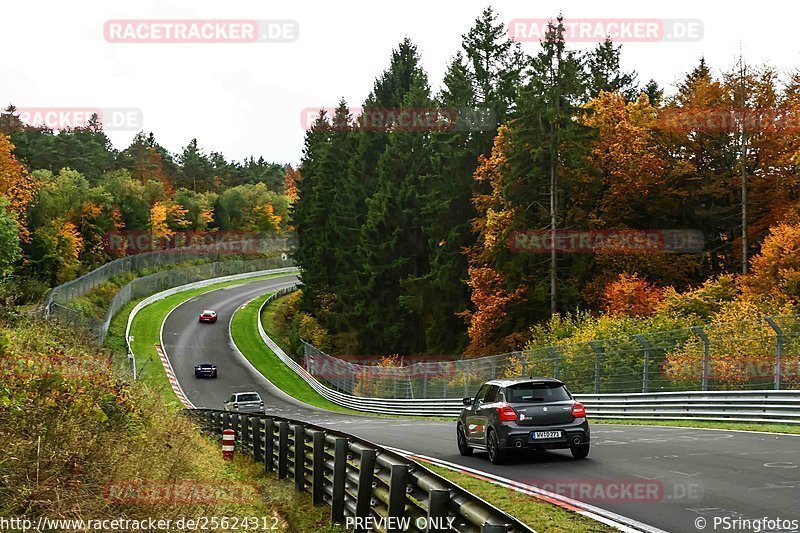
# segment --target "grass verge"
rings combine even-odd
[[[282,273],[249,278],[244,280],[232,280],[175,294],[146,306],[138,312],[132,323],[130,333],[133,338],[131,345],[133,351],[136,356],[137,378],[151,389],[158,392],[169,407],[176,410],[183,409],[183,406],[173,392],[155,347],[160,341],[161,326],[168,313],[174,308],[190,298],[225,287],[287,275]],[[106,346],[114,350],[118,360],[124,360],[127,365],[125,338],[125,328],[131,311],[138,301],[131,301],[113,318],[106,340]]]
[[[505,488],[484,480],[446,468],[425,464],[427,468],[450,480],[483,499],[489,503],[513,516],[537,531],[578,532],[611,532],[616,530],[603,524],[568,510],[515,491]]]
[[[71,326],[24,316],[0,321],[0,430],[5,448],[0,463],[0,516],[19,518],[37,523],[39,518],[71,520],[73,525],[53,525],[44,529],[85,530],[87,521],[118,520],[147,524],[147,520],[172,521],[163,531],[185,531],[175,523],[181,518],[198,522],[215,517],[233,517],[215,531],[242,531],[232,521],[251,516],[277,530],[305,532],[344,531],[329,524],[329,511],[312,507],[307,495],[295,495],[292,482],[279,482],[248,456],[240,455],[232,462],[222,460],[219,440],[205,437],[189,418],[166,407],[162,397],[143,384],[105,366],[110,352],[86,342],[88,332]],[[151,530],[146,524],[119,529]]]
[[[239,350],[257,370],[279,388],[294,398],[311,405],[332,411],[360,415],[364,413],[348,409],[327,400],[314,391],[308,384],[277,357],[266,345],[261,339],[257,327],[259,316],[259,310],[264,301],[269,297],[271,293],[259,297],[250,302],[245,306],[237,310],[231,321],[231,331],[233,339]]]
[[[591,424],[608,424],[631,425],[650,426],[681,427],[705,429],[716,429],[781,433],[800,434],[800,425],[759,423],[730,422],[716,421],[668,420],[641,420],[619,419],[600,419],[590,418]]]

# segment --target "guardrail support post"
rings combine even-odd
[[[278,427],[279,434],[278,439],[278,479],[285,479],[288,474],[288,423],[285,421],[277,421],[276,423]]]
[[[240,431],[241,429],[242,450],[247,451],[251,444],[252,439],[250,433],[251,420],[250,415],[243,415],[240,420],[241,426]]]
[[[251,441],[254,460],[260,463],[263,459],[262,449],[261,428],[263,425],[262,419],[256,416],[251,417],[250,431]]]
[[[428,510],[427,516],[429,528],[427,533],[445,533],[448,529],[446,519],[449,513],[448,509],[450,501],[450,491],[446,489],[431,489],[429,493]]]
[[[371,449],[364,449],[361,451],[355,514],[356,517],[366,517],[370,516],[370,512],[373,486],[372,488],[376,458],[376,451]],[[367,531],[363,528],[356,528],[356,532]]]
[[[265,420],[264,461],[265,472],[272,472],[274,469],[274,422],[272,418],[268,418]]]
[[[332,522],[340,524],[344,522],[345,494],[345,487],[347,460],[347,451],[348,443],[346,438],[334,438],[334,457],[333,480],[331,506],[331,518]]]
[[[409,471],[408,465],[402,464],[400,465],[391,465],[389,484],[389,496],[387,516],[400,518],[404,516],[405,512],[406,496],[406,490]],[[386,530],[389,533],[400,530],[396,528]]]
[[[647,393],[649,389],[649,366],[651,345],[647,339],[641,334],[636,334],[632,336],[643,346],[644,358],[642,380],[642,392]]]
[[[708,337],[700,326],[692,326],[692,331],[700,337],[704,345],[704,352],[702,366],[702,374],[701,391],[708,391],[708,384],[710,372],[710,343]]]
[[[595,394],[599,394],[600,392],[601,357],[604,352],[602,341],[589,341],[588,343],[592,349],[595,354],[595,361],[594,384],[594,390]]]
[[[303,491],[305,487],[305,427],[299,423],[294,426],[294,471],[295,490],[299,492]]]
[[[774,370],[774,390],[780,390],[781,386],[781,375],[782,371],[781,366],[781,362],[783,339],[783,332],[772,317],[768,316],[764,318],[776,333],[776,350]]]
[[[320,505],[324,504],[325,460],[325,436],[323,431],[313,431],[312,438],[313,455],[312,460],[312,501],[313,505]]]
[[[237,414],[231,414],[232,428],[234,432],[234,436],[235,440],[242,444],[241,433],[241,415]]]
[[[226,411],[226,412],[221,415],[221,429],[230,428],[233,426],[233,422],[232,418],[231,413]]]

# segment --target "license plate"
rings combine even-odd
[[[535,432],[532,432],[532,439],[547,439],[560,438],[562,435],[561,431],[539,431]]]

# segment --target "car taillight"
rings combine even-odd
[[[581,403],[577,402],[573,405],[572,412],[573,417],[578,418],[582,418],[586,417],[586,413],[585,406]]]
[[[517,414],[511,406],[507,405],[501,405],[496,408],[498,413],[499,419],[501,421],[512,421],[517,420]]]
[[[260,407],[264,408],[262,407],[264,407],[264,403],[262,400],[260,403]]]

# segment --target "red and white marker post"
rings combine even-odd
[[[233,429],[224,429],[222,437],[222,449],[223,459],[228,460],[233,460],[235,445],[235,435]]]

